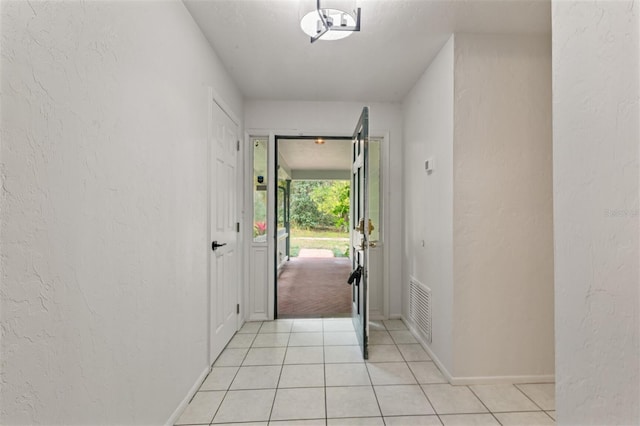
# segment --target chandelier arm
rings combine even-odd
[[[348,32],[346,31],[352,32],[359,31],[359,28],[356,26],[333,26],[332,28],[331,26],[331,31],[341,31]]]
[[[316,9],[321,21],[323,26],[325,29],[326,30],[322,32],[322,34],[326,33],[330,28],[328,23],[326,19],[321,10],[320,1],[321,0],[317,0],[317,9]]]
[[[329,27],[325,27],[325,29],[321,32],[316,35],[311,37],[311,43],[313,43],[318,40],[325,34],[329,31]]]

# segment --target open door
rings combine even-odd
[[[351,193],[351,248],[353,268],[349,281],[352,285],[352,316],[354,326],[363,355],[364,359],[368,359],[368,335],[369,305],[368,277],[369,271],[369,239],[373,226],[369,217],[368,194],[368,157],[369,141],[368,128],[369,112],[368,107],[364,107],[353,136],[352,159],[353,159]]]

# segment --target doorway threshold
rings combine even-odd
[[[342,318],[351,318],[352,314],[350,313],[338,313],[336,314],[288,314],[278,315],[278,319],[321,319]]]

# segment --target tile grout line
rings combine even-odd
[[[213,424],[215,417],[218,413],[229,391],[229,389],[231,385],[235,379],[239,371],[240,367],[239,366],[233,378],[227,387],[227,389],[223,391],[225,393],[224,394],[210,421],[209,424]],[[210,375],[213,371],[213,364],[211,368]],[[201,390],[197,390],[199,391],[195,393],[202,392]]]
[[[512,385],[528,399],[537,407],[542,411],[546,411],[538,404],[521,389],[517,385],[517,384]]]
[[[372,391],[373,391],[380,414],[381,417],[384,425],[386,425],[385,416],[381,408],[379,399],[369,370],[369,365],[370,361],[367,359],[368,360],[364,360],[365,368],[367,372],[371,386]],[[383,325],[386,330],[386,324],[383,323]],[[399,351],[399,349],[395,348]]]
[[[292,390],[299,389],[319,389],[324,387],[322,386],[299,386],[295,387],[281,387],[275,388],[271,387],[265,388],[250,388],[232,389],[228,390],[231,392],[244,391],[250,391],[273,390],[281,389],[285,390],[288,389]],[[212,391],[203,391],[206,392],[214,392]],[[278,366],[274,366],[272,367],[276,367]]]
[[[250,346],[246,348],[235,347],[229,348],[225,347],[223,351],[229,349],[247,349],[238,366],[215,366],[215,360],[208,374],[203,381],[203,384],[212,373],[214,368],[227,367],[236,367],[237,369],[226,389],[221,389],[224,393],[221,400],[216,409],[210,422],[205,424],[215,425],[214,421],[229,393],[233,391],[231,387],[237,378],[241,368],[248,367],[280,366],[280,370],[274,391],[274,395],[267,423],[274,421],[272,418],[277,395],[280,388],[284,367],[290,365],[285,363],[287,354],[290,347],[299,348],[305,347],[312,348],[317,347],[321,348],[324,384],[321,386],[300,386],[281,389],[290,389],[319,388],[323,389],[324,397],[324,406],[325,410],[324,421],[325,426],[328,426],[328,400],[327,389],[331,386],[327,386],[327,371],[326,350],[325,325],[323,320],[321,324],[322,342],[322,346],[290,346],[293,332],[294,321],[292,322],[284,352],[282,360],[279,364],[244,365],[252,349],[280,349],[284,346],[262,347],[254,347],[255,342],[262,329],[265,322],[262,322],[255,333],[240,333],[236,332],[236,334],[253,334]],[[511,384],[521,393],[539,409],[535,410],[495,411],[490,410],[487,405],[470,386],[464,385],[481,403],[481,404],[487,411],[483,413],[444,413],[442,414],[459,415],[490,414],[499,426],[503,423],[497,418],[496,413],[523,413],[528,412],[533,413],[541,411],[555,423],[557,422],[549,413],[550,410],[545,410],[516,384]],[[444,383],[431,383],[421,384],[417,378],[416,374],[410,366],[406,355],[400,351],[399,344],[392,338],[393,344],[401,356],[402,361],[396,361],[395,363],[403,362],[409,369],[411,375],[432,409],[435,416],[442,425],[443,421],[441,414],[436,412],[423,386],[442,384]],[[367,360],[363,360],[379,411],[380,418],[383,424],[387,425],[380,403],[370,372],[368,363],[375,364]],[[206,390],[198,389],[188,404],[189,406],[197,394],[203,392],[213,392],[217,389]],[[239,391],[256,390],[271,390],[271,388],[260,388],[256,389],[234,389]],[[358,347],[358,345],[330,345],[330,347]],[[399,417],[415,416],[411,414],[398,414]],[[350,362],[337,362],[331,364],[349,364]],[[335,387],[357,387],[357,385],[348,386],[332,386]],[[394,386],[393,382],[388,384],[379,386]],[[300,364],[290,364],[291,365],[310,365],[307,363]],[[301,333],[312,333],[308,331],[301,331]],[[389,332],[384,322],[385,331]],[[423,362],[429,361],[433,363],[432,359]],[[355,417],[363,418],[360,415]]]
[[[212,425],[214,420],[223,404],[223,403],[227,396],[233,383],[235,380],[245,360],[248,355],[250,348],[248,348],[236,371],[233,378],[227,387],[228,388],[224,391],[225,393],[218,406],[209,424]],[[258,336],[258,331],[262,328],[263,323],[262,322],[256,333],[254,339]],[[215,365],[215,360],[212,366],[211,365],[211,370],[210,375]],[[221,353],[228,349],[225,347]],[[236,331],[236,335],[238,334]]]
[[[324,395],[325,415],[325,426],[328,426],[328,414],[327,391],[327,385],[326,370],[326,366],[324,338],[324,320],[322,321],[323,339],[322,353],[323,359],[323,372],[324,386],[323,391]]]
[[[540,404],[537,403],[516,384],[514,384],[514,387],[519,391],[543,412],[555,423],[557,423],[557,420],[552,417],[548,412],[548,411],[543,409]],[[548,410],[551,411],[556,411],[554,410]]]
[[[225,346],[224,351],[228,349],[245,349],[247,350],[238,366],[218,366],[221,367],[238,367],[230,383],[226,388],[226,390],[221,391],[225,393],[219,404],[210,421],[202,424],[212,424],[224,401],[231,390],[232,385],[244,364],[245,361],[251,349],[254,349],[253,344],[255,342],[264,322],[261,322],[255,333],[238,333],[239,330],[235,332],[234,336],[232,338],[238,335],[249,335],[254,334],[249,347],[231,347]],[[282,372],[284,365],[284,361],[288,346],[288,342],[284,353],[282,364],[280,364],[280,375],[277,382],[275,392],[277,391],[279,382],[281,378]],[[189,406],[195,397],[200,392],[214,392],[218,390],[210,390],[204,391],[199,388],[186,406]],[[211,366],[209,372],[203,381],[203,384],[213,371],[217,358]],[[274,394],[274,399],[271,410],[273,410],[275,402],[275,393]],[[251,390],[249,389],[238,389],[238,391]],[[257,366],[251,365],[245,367],[259,367]],[[264,388],[255,390],[266,390]],[[291,336],[291,333],[289,333],[289,340]]]
[[[288,344],[291,338],[291,333],[289,333],[289,336],[287,342],[287,346],[285,347],[285,351],[282,359],[282,363],[280,365],[280,372],[274,393],[272,404],[267,421],[267,425],[271,422],[271,418],[273,414],[273,410],[275,406],[275,402],[278,394],[279,386],[282,375],[282,373],[285,363],[286,356],[288,349]],[[293,327],[293,322],[292,324],[292,329]]]
[[[443,425],[444,424],[439,414],[430,400],[425,390],[424,391],[423,383],[422,385],[416,376],[416,375],[407,361],[407,366],[417,383],[419,388],[425,397],[427,401],[441,425]]]
[[[473,390],[470,386],[464,386],[467,387],[470,391],[481,403],[487,410],[491,415],[497,422],[498,424],[502,426],[502,424],[500,421],[484,402]]]

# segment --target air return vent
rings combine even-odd
[[[432,326],[431,303],[431,290],[423,284],[412,277],[410,280],[410,293],[409,298],[410,306],[409,313],[410,319],[415,325],[417,330],[424,335],[425,338],[428,343],[432,343]]]

